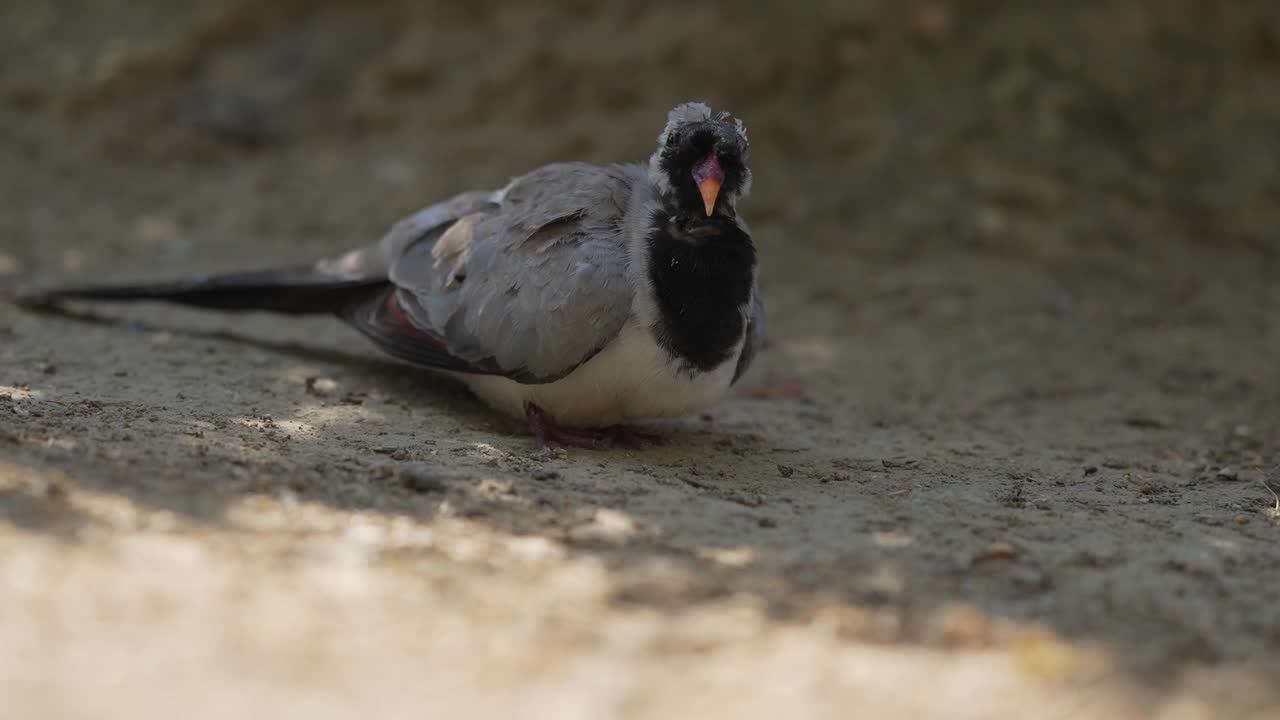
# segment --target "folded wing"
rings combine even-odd
[[[401,224],[376,247],[377,257],[364,256],[346,261],[352,270],[386,261],[390,288],[347,309],[342,316],[391,354],[411,362],[442,369],[502,375],[526,383],[552,382],[585,362],[618,334],[629,315],[633,290],[629,280],[625,214],[630,206],[633,184],[643,179],[642,171],[628,166],[600,167],[576,164],[547,166],[517,180],[501,193],[457,204],[464,212],[423,218],[425,211]]]

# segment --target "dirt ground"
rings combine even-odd
[[[383,358],[335,320],[212,315],[149,305],[37,312],[0,302],[0,718],[694,717],[1280,718],[1280,371],[1280,6],[1273,2],[794,3],[689,7],[677,2],[113,2],[6,1],[0,16],[0,291],[41,283],[150,278],[296,262],[368,242],[405,213],[459,190],[492,187],[547,160],[643,160],[673,103],[702,98],[745,118],[753,144],[756,193],[743,205],[761,249],[771,340],[748,384],[801,379],[805,396],[733,396],[699,417],[659,426],[673,441],[663,449],[539,454],[515,423],[493,416],[461,390]]]

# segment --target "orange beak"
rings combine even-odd
[[[712,153],[694,166],[692,174],[697,185],[708,217],[713,214],[718,195],[725,178],[725,176],[716,153]]]
[[[713,214],[716,201],[722,183],[714,178],[705,178],[699,185],[699,189],[705,208],[708,218]]]

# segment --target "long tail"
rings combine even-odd
[[[265,311],[295,315],[335,313],[387,286],[386,278],[346,279],[326,275],[309,266],[305,267],[196,277],[146,284],[52,288],[25,294],[21,299],[32,304],[48,304],[62,300],[134,301],[159,301],[225,311]]]

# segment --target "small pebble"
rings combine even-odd
[[[327,395],[337,388],[337,383],[333,380],[329,378],[319,377],[309,377],[305,379],[305,389],[307,393],[322,397]]]

